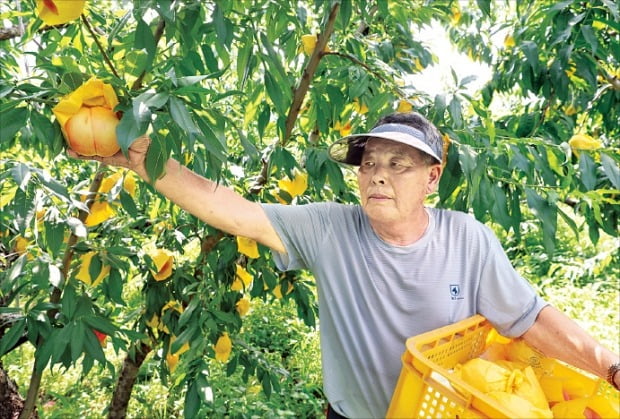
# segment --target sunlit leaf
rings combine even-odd
[[[601,162],[602,166],[607,177],[616,189],[620,189],[620,169],[618,165],[618,162],[611,157],[605,153],[600,153]]]

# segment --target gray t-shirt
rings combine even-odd
[[[501,333],[510,337],[520,336],[533,324],[538,313],[546,304],[513,268],[492,231],[469,215],[459,212],[427,208],[431,220],[424,235],[412,245],[396,246],[387,243],[377,236],[360,206],[331,203],[317,203],[295,206],[264,204],[263,208],[286,248],[286,254],[273,254],[278,268],[284,270],[309,269],[317,280],[324,387],[327,398],[337,412],[351,418],[384,417],[402,366],[401,360],[407,338],[461,320],[478,313],[488,318]]]

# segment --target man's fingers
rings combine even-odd
[[[150,146],[150,138],[146,135],[136,138],[132,144],[131,143],[130,149],[137,152],[145,152],[147,151],[149,146]]]
[[[82,160],[95,160],[100,161],[102,157],[96,156],[87,156],[81,155],[77,153],[73,150],[68,148],[66,152],[67,156],[71,158]]]

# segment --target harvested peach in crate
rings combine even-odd
[[[403,367],[386,416],[390,418],[487,418],[513,418],[518,417],[539,418],[619,418],[620,395],[605,381],[584,373],[553,359],[545,357],[528,346],[520,339],[513,340],[500,336],[484,317],[477,315],[457,323],[410,338],[406,343],[406,350],[402,358]]]

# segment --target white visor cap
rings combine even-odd
[[[422,131],[407,125],[395,123],[387,123],[374,128],[368,133],[351,135],[343,138],[334,143],[329,147],[328,152],[329,157],[336,162],[353,165],[357,166],[361,164],[361,160],[366,143],[371,138],[381,138],[401,143],[415,148],[433,157],[440,164],[442,160],[442,146],[440,142],[432,145],[427,142],[426,137]]]

